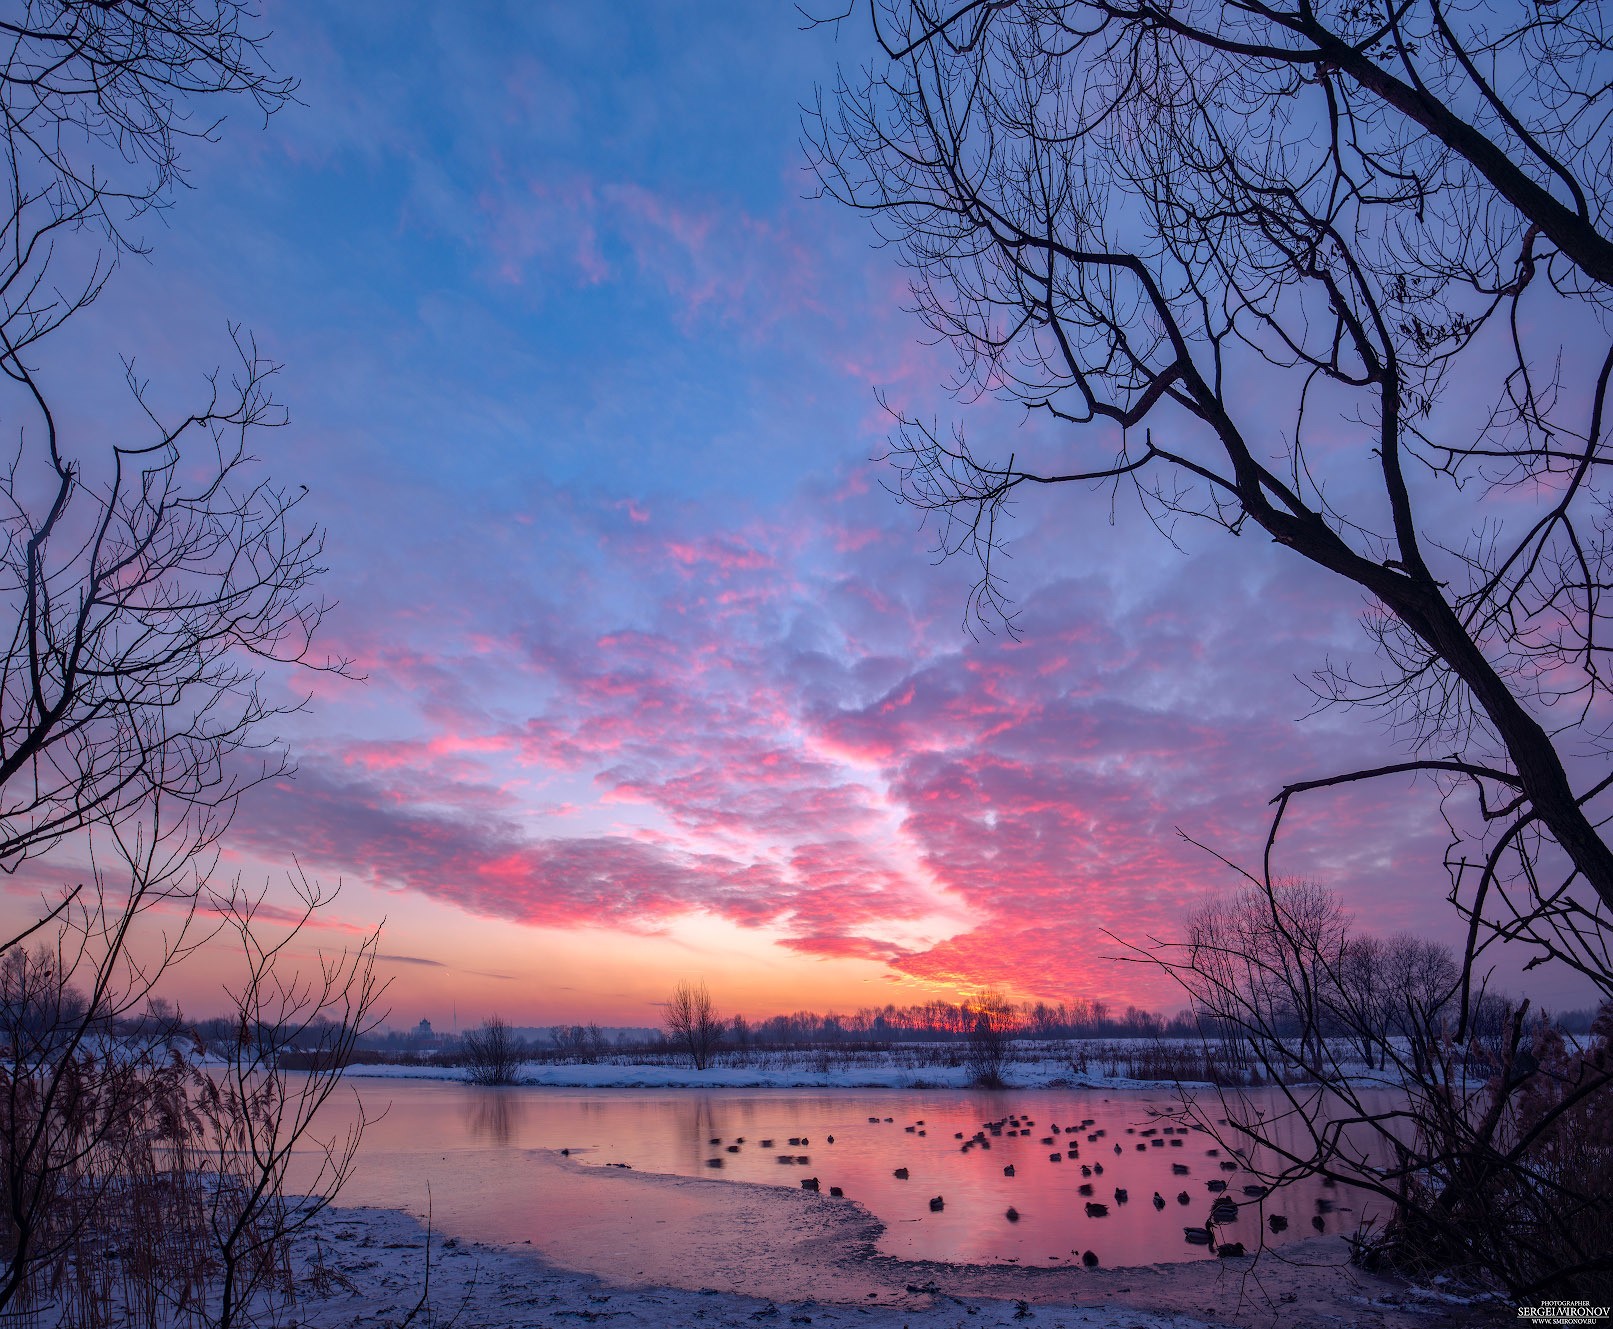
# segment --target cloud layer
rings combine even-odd
[[[278,60],[303,78],[301,105],[256,138],[228,127],[230,151],[203,157],[149,264],[123,270],[56,369],[77,387],[107,368],[114,390],[79,389],[75,410],[119,423],[117,354],[137,347],[160,392],[199,381],[228,318],[244,318],[285,362],[295,425],[264,449],[276,475],[311,485],[309,509],[329,527],[330,649],[359,661],[363,688],[316,678],[313,715],[290,733],[302,770],[244,805],[230,852],[350,875],[398,897],[534,929],[664,935],[703,917],[740,929],[764,957],[878,964],[901,982],[1169,1000],[1157,984],[1105,959],[1125,939],[1168,933],[1231,873],[1183,834],[1241,862],[1258,857],[1270,796],[1283,782],[1377,761],[1394,750],[1390,737],[1329,714],[1298,724],[1311,699],[1293,677],[1359,645],[1357,600],[1266,545],[1188,530],[1184,557],[1123,501],[1073,488],[1026,503],[1013,527],[1009,582],[1024,639],[962,631],[971,567],[932,561],[928,537],[883,489],[886,419],[873,391],[945,420],[948,360],[903,314],[905,279],[856,219],[804,197],[796,113],[840,57],[828,29],[801,34],[788,7],[601,12],[515,6],[497,16],[355,3],[288,24]],[[1281,867],[1325,879],[1376,925],[1434,927],[1443,919],[1437,823],[1429,803],[1393,789],[1328,798],[1295,813]],[[983,403],[969,413],[981,451],[1057,454],[1065,439]],[[431,969],[417,934],[403,969]]]

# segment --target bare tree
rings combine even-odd
[[[88,906],[106,965],[117,962],[133,922],[152,903],[196,898],[207,858],[246,789],[289,768],[268,726],[300,702],[271,700],[259,685],[272,664],[347,671],[347,663],[314,655],[311,640],[327,608],[317,593],[323,535],[295,520],[305,487],[279,487],[262,475],[249,449],[260,431],[285,423],[270,391],[277,367],[236,329],[237,371],[211,374],[200,405],[176,414],[157,407],[131,360],[123,365],[135,421],[123,442],[71,435],[60,423],[56,392],[78,393],[83,367],[61,376],[34,363],[51,333],[92,305],[123,255],[141,250],[138,221],[170,203],[185,142],[212,138],[220,120],[207,113],[222,97],[239,99],[266,115],[288,100],[295,85],[273,75],[263,58],[256,11],[237,0],[162,0],[134,7],[57,0],[24,4],[0,20],[0,140],[6,155],[0,233],[0,404],[15,435],[0,485],[0,715],[0,869],[7,872],[72,837],[130,879],[113,897],[99,873]],[[80,901],[48,908],[40,926]]]
[[[236,1033],[222,1048],[222,1064],[205,1062],[175,1019],[119,1019],[145,988],[138,965],[106,964],[107,927],[122,915],[77,901],[34,950],[16,946],[0,960],[0,1292],[7,1314],[39,1311],[54,1302],[66,1323],[109,1323],[118,1309],[142,1322],[224,1329],[271,1319],[295,1299],[288,1275],[290,1240],[332,1199],[350,1170],[364,1116],[331,1138],[314,1130],[313,1115],[332,1095],[356,1039],[374,1026],[380,990],[372,969],[378,933],[339,956],[319,956],[316,973],[294,972],[286,961],[330,896],[298,878],[304,912],[290,922],[261,923],[261,899],[235,890],[209,898],[241,949],[241,980],[232,992]],[[286,1051],[306,1044],[316,1037],[306,1074],[289,1069]]]
[[[890,453],[901,498],[937,520],[942,550],[974,552],[983,568],[969,611],[980,624],[1011,614],[998,559],[1009,502],[1039,488],[1131,489],[1160,528],[1202,520],[1237,536],[1257,532],[1363,591],[1376,668],[1318,671],[1321,699],[1381,711],[1410,748],[1363,769],[1293,781],[1279,794],[1265,871],[1289,800],[1318,789],[1416,772],[1441,788],[1452,833],[1450,896],[1472,927],[1466,964],[1500,938],[1574,966],[1613,996],[1607,922],[1613,903],[1613,851],[1601,829],[1609,810],[1605,602],[1613,535],[1607,516],[1608,390],[1613,377],[1613,200],[1609,14],[1601,5],[1273,4],[1211,0],[868,0],[870,64],[843,78],[807,121],[809,151],[824,192],[866,213],[908,265],[917,312],[959,354],[959,391],[1005,397],[1067,432],[1064,454],[1025,462],[914,418],[901,418]]]
[[[985,1088],[1002,1088],[1005,1084],[1003,1073],[1019,1029],[1018,1013],[1013,1005],[1000,990],[983,988],[966,998],[961,1007],[965,1025],[966,1058],[972,1084]]]
[[[285,103],[295,86],[274,74],[263,56],[259,14],[242,0],[20,0],[0,16],[0,412],[13,432],[0,478],[0,871],[69,843],[91,868],[0,949],[10,1039],[0,1075],[0,1311],[36,1303],[40,1288],[72,1266],[81,1292],[108,1233],[132,1226],[152,1233],[148,1266],[174,1274],[171,1250],[161,1244],[201,1231],[158,1202],[184,1189],[196,1169],[168,1169],[158,1185],[162,1150],[195,1161],[194,1145],[205,1116],[229,1138],[229,1178],[208,1192],[216,1214],[228,1195],[242,1200],[212,1257],[189,1260],[182,1275],[146,1283],[196,1298],[178,1309],[228,1323],[245,1313],[243,1261],[263,1250],[249,1234],[275,1230],[291,1147],[326,1089],[318,1071],[291,1093],[274,1062],[277,1032],[296,1025],[302,1002],[350,1021],[336,1026],[334,1053],[364,1025],[374,999],[372,940],[309,987],[292,979],[252,922],[257,905],[234,890],[213,891],[213,850],[252,785],[289,769],[272,722],[299,703],[261,685],[278,665],[347,671],[311,644],[326,608],[318,594],[322,533],[298,524],[303,489],[275,484],[251,454],[264,431],[286,418],[271,392],[277,366],[232,328],[238,366],[208,375],[199,402],[176,410],[125,360],[130,416],[111,438],[68,423],[78,419],[86,366],[53,364],[49,339],[70,320],[88,314],[124,255],[145,251],[141,226],[173,200],[183,148],[214,138],[223,104],[266,116]],[[163,972],[220,929],[231,929],[249,950],[234,1098],[203,1077],[159,1020],[130,1033],[123,1018],[149,1004]],[[209,1302],[211,1273],[224,1270],[224,1292]]]
[[[318,912],[335,897],[299,874],[291,883],[302,909],[280,940],[268,941],[260,915],[265,898],[234,890],[214,902],[241,954],[241,978],[229,996],[238,1020],[238,1035],[221,1072],[199,1076],[194,1096],[203,1131],[192,1165],[206,1180],[205,1222],[211,1275],[207,1296],[197,1307],[209,1329],[255,1323],[263,1301],[290,1303],[296,1296],[285,1270],[289,1241],[330,1204],[350,1174],[367,1118],[360,1103],[349,1125],[331,1135],[315,1131],[315,1115],[333,1096],[357,1041],[378,1026],[383,988],[374,970],[380,930],[369,933],[352,949],[317,956],[313,969],[290,969],[286,956]],[[285,1064],[296,1049],[307,1071],[289,1070]]]
[[[510,1025],[497,1013],[485,1020],[479,1029],[464,1035],[465,1059],[471,1082],[480,1085],[509,1085],[517,1082],[521,1066],[527,1058],[528,1051],[524,1043],[516,1037]]]
[[[551,1029],[550,1036],[557,1052],[564,1058],[585,1064],[591,1064],[598,1061],[605,1051],[605,1038],[597,1023],[591,1022],[587,1025],[557,1026]]]
[[[159,1088],[166,1040],[160,1028],[127,1040],[115,1037],[118,1018],[144,1006],[158,977],[194,944],[195,897],[178,900],[179,912],[159,947],[136,964],[127,953],[128,940],[141,915],[175,891],[152,859],[130,855],[121,866],[130,884],[120,893],[101,876],[69,892],[24,937],[0,949],[0,1187],[0,1310],[37,1298],[37,1272],[59,1265],[99,1223],[102,1200],[118,1190],[145,1145],[128,1127]],[[163,836],[153,833],[146,847],[157,848]]]
[[[704,980],[696,984],[681,979],[666,1004],[664,1022],[669,1040],[678,1051],[687,1056],[695,1070],[705,1070],[711,1065],[724,1037],[724,1022],[717,1013]]]
[[[1607,1042],[1611,1020],[1583,1047],[1570,1047],[1548,1022],[1528,1019],[1529,1003],[1508,1005],[1493,1038],[1459,1035],[1460,1011],[1494,1004],[1462,991],[1466,978],[1450,952],[1406,936],[1383,942],[1357,931],[1334,899],[1313,886],[1295,895],[1254,883],[1238,897],[1198,916],[1188,941],[1155,945],[1141,954],[1176,978],[1216,1036],[1233,1029],[1271,1089],[1263,1098],[1222,1090],[1213,1102],[1187,1094],[1183,1112],[1267,1187],[1315,1174],[1375,1197],[1390,1219],[1356,1237],[1360,1258],[1468,1271],[1518,1296],[1602,1296],[1613,1273],[1613,1061]]]

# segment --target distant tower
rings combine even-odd
[[[416,1027],[414,1032],[416,1037],[422,1039],[429,1039],[433,1037],[433,1031],[429,1019],[422,1018]]]

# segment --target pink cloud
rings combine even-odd
[[[532,180],[525,182],[525,195],[493,181],[475,200],[484,220],[487,250],[494,259],[497,280],[510,285],[523,284],[535,259],[563,262],[578,283],[596,285],[611,279],[612,270],[603,253],[601,237],[595,220],[598,208],[594,183],[575,177],[564,181]]]
[[[743,324],[749,337],[763,338],[790,315],[822,312],[818,289],[823,280],[814,246],[781,219],[754,216],[728,199],[678,199],[634,183],[613,183],[574,173],[558,179],[526,176],[499,163],[475,199],[485,248],[493,260],[492,277],[502,285],[527,285],[537,272],[561,269],[573,285],[600,285],[627,277],[659,287],[674,305],[678,322],[688,331],[703,320]]]
[[[908,976],[941,983],[1001,982],[1049,998],[1144,990],[1133,971],[1115,968],[1104,930],[1133,938],[1167,933],[1229,874],[1177,831],[1256,861],[1271,793],[1284,782],[1376,751],[1370,733],[1341,746],[1336,728],[1296,725],[1270,705],[1274,670],[1252,666],[1251,645],[1288,659],[1339,633],[1340,610],[1281,580],[1233,587],[1212,616],[1204,590],[1176,572],[1120,594],[1103,574],[1046,579],[1022,592],[1024,641],[970,640],[957,632],[957,578],[936,577],[879,521],[883,495],[849,495],[832,524],[750,522],[712,531],[700,514],[666,512],[643,524],[611,507],[598,549],[630,570],[581,601],[521,603],[467,586],[452,612],[470,629],[385,649],[385,684],[412,705],[426,731],[416,739],[315,742],[304,778],[243,818],[261,848],[297,851],[480,914],[543,926],[613,925],[651,931],[700,910],[777,936],[796,953],[877,960]],[[1439,850],[1427,820],[1408,813],[1386,829],[1393,852],[1377,853],[1369,814],[1338,807],[1329,816],[1295,813],[1290,860],[1365,898],[1405,896],[1411,868]],[[593,803],[549,824],[524,818],[534,796],[518,784],[556,777],[593,786]],[[923,931],[956,934],[933,946],[911,940]],[[588,518],[570,511],[541,518],[551,524]]]

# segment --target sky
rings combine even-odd
[[[352,658],[362,682],[311,674],[271,684],[313,693],[309,709],[281,725],[299,769],[242,803],[218,869],[275,889],[293,865],[342,890],[300,950],[348,944],[380,920],[393,1023],[464,1027],[497,1010],[517,1023],[653,1024],[674,982],[704,978],[720,1010],[753,1014],[917,1002],[995,984],[1024,999],[1096,998],[1175,1010],[1180,996],[1120,944],[1179,934],[1192,910],[1238,880],[1211,852],[1254,866],[1280,785],[1400,755],[1392,737],[1358,715],[1314,712],[1304,679],[1325,661],[1366,656],[1359,595],[1268,545],[1203,527],[1162,540],[1125,494],[1044,493],[1016,508],[1008,578],[1022,637],[965,630],[972,564],[935,558],[933,535],[890,496],[882,391],[896,406],[947,422],[962,414],[986,451],[1059,444],[1006,406],[957,406],[942,388],[954,363],[907,312],[905,276],[859,218],[813,194],[800,143],[800,108],[853,51],[782,4],[432,6],[270,4],[272,62],[300,80],[299,102],[264,124],[240,113],[188,158],[189,186],[55,353],[86,435],[123,426],[120,355],[132,355],[162,401],[189,401],[240,323],[277,362],[292,425],[260,441],[265,468],[310,490],[304,511],[327,530],[325,650]],[[1367,927],[1454,938],[1434,793],[1407,782],[1317,799],[1294,815],[1277,868],[1328,884]],[[217,1008],[222,962],[201,953],[172,974],[171,993],[197,1015]],[[13,882],[7,908],[25,910],[39,871]],[[1545,998],[1579,1005],[1578,993],[1538,977]]]

